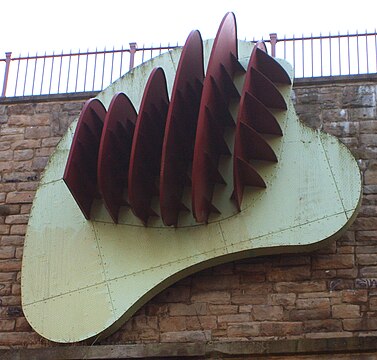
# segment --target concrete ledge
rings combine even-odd
[[[85,100],[96,96],[100,91],[89,91],[87,92],[68,93],[54,94],[25,96],[9,97],[0,97],[0,105],[5,104],[31,103],[51,102],[60,101],[74,101]]]
[[[0,359],[5,360],[17,359],[22,360],[44,360],[65,359],[69,360],[80,359],[149,359],[164,358],[209,359],[213,358],[222,359],[228,359],[255,356],[268,358],[273,355],[288,356],[323,354],[322,358],[332,359],[331,354],[344,354],[348,356],[352,353],[369,353],[377,356],[377,336],[371,337],[355,337],[320,339],[307,339],[264,341],[200,343],[167,343],[124,345],[66,346],[37,349],[22,349],[0,350]]]
[[[299,78],[295,78],[294,81],[293,87],[307,86],[314,85],[327,85],[342,84],[365,83],[363,84],[372,83],[377,83],[377,74],[362,74],[360,75],[351,75],[331,76],[315,77]]]

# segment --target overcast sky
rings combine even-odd
[[[12,51],[14,55],[40,52],[44,52],[78,50],[112,48],[128,47],[129,42],[137,42],[140,48],[144,42],[147,46],[179,42],[183,44],[190,31],[194,29],[199,29],[204,39],[214,37],[221,19],[227,11],[233,11],[236,15],[239,39],[268,37],[270,32],[276,32],[278,36],[305,35],[334,32],[358,32],[374,31],[376,26],[377,0],[350,1],[328,0],[301,1],[291,0],[266,0],[262,1],[242,0],[221,0],[209,1],[203,0],[173,1],[169,0],[153,1],[130,0],[126,1],[112,0],[101,1],[73,0],[58,1],[44,0],[8,0],[1,3],[1,23],[0,58],[4,58],[5,51]]]

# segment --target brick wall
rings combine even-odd
[[[364,176],[364,196],[360,213],[351,229],[340,239],[327,248],[310,254],[273,256],[237,261],[203,271],[184,279],[162,292],[143,307],[118,331],[106,339],[95,343],[99,345],[138,343],[172,343],[289,339],[300,339],[377,336],[377,124],[376,107],[377,83],[374,78],[356,78],[339,81],[335,79],[296,83],[294,96],[297,112],[305,123],[335,135],[348,145],[357,159]],[[57,143],[71,121],[77,117],[83,104],[83,100],[57,99],[47,102],[0,103],[0,170],[0,347],[43,347],[53,345],[33,332],[23,316],[20,304],[20,273],[23,241],[31,205],[40,175]]]

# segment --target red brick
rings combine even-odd
[[[169,314],[172,316],[183,316],[188,315],[186,316],[199,315],[205,315],[207,312],[207,303],[203,303],[185,304],[181,303],[172,303],[174,304],[169,304]]]
[[[32,127],[26,127],[25,130],[25,139],[40,139],[50,137],[51,133],[51,127],[49,126],[34,126]]]
[[[238,306],[236,305],[219,305],[211,304],[207,307],[209,308],[209,313],[211,314],[218,315],[229,314],[233,314],[237,313],[238,309]]]
[[[302,322],[262,322],[260,326],[260,335],[269,336],[278,336],[297,335],[301,335],[303,332],[303,326]]]
[[[313,260],[312,265],[313,269],[333,269],[352,268],[354,265],[354,256],[351,254],[338,254],[336,255],[318,255],[313,257]]]
[[[10,259],[14,257],[15,253],[15,247],[13,246],[4,246],[0,247],[0,259]]]
[[[158,302],[162,303],[169,302],[188,302],[190,297],[190,288],[186,286],[175,286],[167,289],[162,292],[155,297],[155,301]]]
[[[19,260],[0,260],[0,271],[9,272],[17,271],[21,270],[21,261]]]
[[[293,267],[274,267],[268,272],[267,276],[267,280],[275,282],[284,281],[295,281],[306,280],[310,279],[311,270],[309,266],[297,266]]]
[[[26,224],[28,223],[29,215],[23,214],[21,215],[8,215],[5,220],[5,223],[8,224]]]
[[[2,224],[0,226],[0,235],[6,235],[10,233],[10,225],[6,225]]]
[[[368,318],[348,319],[344,319],[343,322],[343,326],[344,330],[349,331],[364,331],[377,330],[377,318],[375,317],[373,318]]]
[[[159,323],[159,327],[162,332],[168,332],[181,331],[186,330],[186,317],[184,316],[176,316],[174,317],[165,317],[160,319]]]
[[[7,203],[32,203],[33,199],[34,199],[35,193],[34,191],[26,191],[22,192],[12,192],[8,193],[6,200]]]
[[[25,317],[18,317],[20,318],[16,318],[15,323],[15,331],[32,331],[32,329],[30,325],[27,321]]]
[[[207,329],[205,330],[212,329],[216,329],[217,327],[217,320],[216,316],[187,316],[186,319],[186,330],[200,330]]]
[[[312,320],[304,321],[304,332],[307,333],[318,332],[335,332],[342,331],[342,324],[341,320],[331,319],[325,319],[323,320]]]
[[[230,302],[230,293],[225,291],[205,291],[207,292],[202,292],[195,294],[191,296],[191,300],[194,302],[205,302],[213,304],[229,304]]]
[[[228,337],[255,337],[259,335],[260,335],[260,324],[256,322],[244,322],[246,323],[235,324],[228,325],[227,332]]]
[[[369,254],[357,254],[356,259],[357,263],[361,265],[377,265],[377,253],[371,253]]]
[[[329,298],[321,297],[323,298],[315,298],[297,299],[296,304],[296,309],[329,309],[330,303],[330,302]]]
[[[10,235],[8,236],[2,236],[0,242],[0,243],[2,246],[7,245],[22,246],[24,243],[24,238],[23,236],[15,235]]]
[[[368,291],[366,290],[343,290],[342,293],[342,301],[346,303],[351,303],[355,304],[364,303],[368,301]]]
[[[347,304],[339,304],[341,305],[336,305],[332,306],[332,317],[335,318],[346,319],[355,318],[359,318],[360,316],[360,307],[359,305]]]
[[[297,321],[317,320],[330,318],[330,306],[327,307],[329,308],[311,309],[294,309],[290,311],[289,316],[290,320]]]
[[[296,294],[292,293],[286,293],[288,294],[282,293],[284,294],[270,294],[269,297],[269,303],[273,305],[291,306],[295,304],[296,298]]]
[[[10,234],[15,235],[25,235],[26,233],[27,227],[26,223],[25,225],[12,225],[10,230]]]
[[[237,314],[219,315],[218,318],[218,322],[221,323],[231,323],[242,322],[246,322],[250,321],[250,315],[247,313],[243,313],[241,314]]]
[[[21,150],[15,150],[14,153],[14,160],[19,161],[29,160],[33,158],[34,154],[34,150],[32,149],[25,149]]]
[[[208,291],[215,290],[223,290],[234,289],[239,287],[239,279],[238,275],[227,275],[217,276],[211,275],[213,276],[198,276],[193,278],[192,286],[195,291],[204,289]]]
[[[211,339],[210,331],[199,331],[195,330],[197,331],[190,331],[170,332],[162,333],[161,336],[161,342],[183,342],[181,343],[192,342],[197,343],[210,341]]]
[[[254,305],[252,311],[252,313],[254,320],[262,321],[265,320],[282,320],[283,318],[283,309],[281,306],[261,305]]]
[[[315,281],[293,282],[281,282],[277,283],[274,285],[276,292],[289,293],[312,292],[324,291],[327,289],[326,282],[327,281],[321,280],[317,280],[319,281]]]
[[[0,332],[2,332],[13,331],[15,326],[15,320],[11,319],[13,320],[0,320]]]

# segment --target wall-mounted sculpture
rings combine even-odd
[[[128,73],[85,105],[78,121],[72,125],[52,156],[35,197],[25,243],[22,273],[22,300],[24,312],[32,327],[45,338],[60,342],[72,342],[109,334],[121,326],[137,309],[162,290],[176,281],[196,271],[221,263],[251,256],[313,250],[325,241],[339,237],[355,218],[361,195],[361,181],[358,166],[348,149],[332,136],[306,127],[298,120],[291,101],[292,69],[286,62],[273,59],[267,54],[263,45],[237,41],[234,15],[229,13],[223,19],[214,42],[203,42],[197,30],[190,34],[184,47],[153,59]]]

